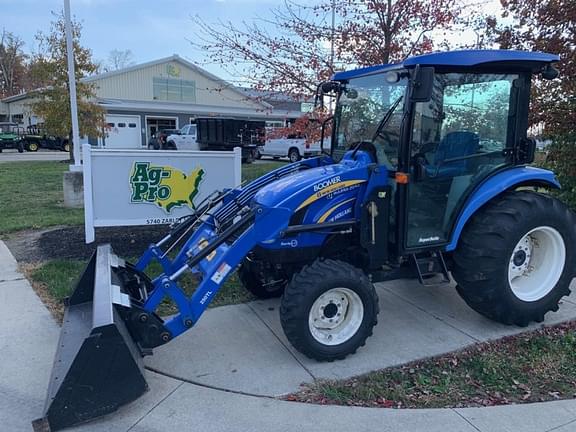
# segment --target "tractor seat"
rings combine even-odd
[[[448,133],[440,142],[434,154],[434,162],[426,167],[428,176],[433,178],[452,177],[465,175],[468,171],[468,160],[461,160],[450,162],[443,162],[446,160],[471,155],[477,153],[479,149],[479,137],[476,133],[467,131],[457,131]]]

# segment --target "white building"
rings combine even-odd
[[[83,81],[94,85],[98,103],[106,109],[106,120],[109,126],[108,137],[98,142],[109,147],[145,147],[153,134],[162,129],[178,129],[201,118],[214,118],[268,121],[280,121],[301,116],[301,111],[275,108],[270,104],[259,99],[252,98],[232,85],[201,68],[183,59],[177,55],[86,78]],[[26,93],[3,99],[0,103],[0,121],[13,121],[25,127],[41,122],[30,109],[31,98]]]

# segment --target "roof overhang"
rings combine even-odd
[[[154,101],[137,101],[117,99],[98,99],[98,104],[108,111],[125,111],[134,112],[184,114],[201,117],[211,117],[232,118],[273,120],[277,119],[294,118],[301,117],[303,113],[296,111],[275,111],[268,109],[259,110],[255,109],[207,105]]]

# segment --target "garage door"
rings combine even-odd
[[[140,116],[114,115],[107,115],[106,120],[108,128],[106,132],[105,145],[106,148],[141,148],[142,142]]]

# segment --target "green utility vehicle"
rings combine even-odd
[[[25,129],[16,123],[8,122],[0,122],[0,153],[5,149],[13,148],[18,150],[21,154],[24,150],[24,142],[22,138]]]
[[[23,138],[24,144],[24,148],[28,151],[35,152],[42,148],[57,150],[68,152],[70,151],[70,146],[68,138],[55,137],[47,134],[45,130],[36,125],[30,127],[29,125]]]

